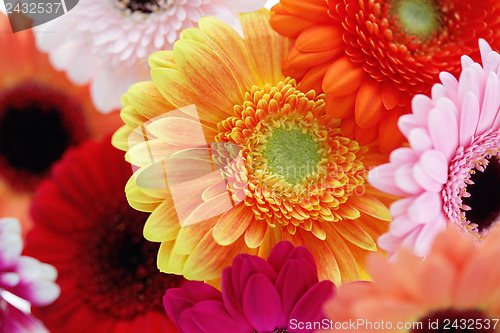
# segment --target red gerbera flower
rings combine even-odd
[[[162,296],[167,288],[180,286],[184,280],[178,276],[160,273],[156,266],[156,255],[159,245],[142,239],[142,228],[148,215],[130,208],[123,193],[123,189],[132,172],[120,151],[114,149],[108,140],[101,143],[89,142],[66,154],[61,162],[54,167],[52,177],[41,184],[32,204],[32,215],[35,226],[28,235],[27,252],[34,254],[41,260],[55,266],[59,272],[57,282],[61,288],[61,297],[50,306],[36,309],[39,316],[52,333],[84,332],[103,333],[121,332],[177,332],[165,314],[162,305]]]
[[[344,119],[344,135],[354,135],[357,141],[363,144],[379,138],[381,148],[387,151],[399,145],[402,139],[396,125],[399,116],[410,111],[411,97],[418,93],[429,93],[433,84],[437,82],[439,72],[446,71],[455,75],[460,72],[460,56],[468,53],[475,61],[480,60],[476,47],[478,38],[485,38],[493,48],[500,44],[499,2],[492,0],[477,1],[462,0],[283,0],[272,9],[277,13],[271,19],[271,26],[280,33],[297,39],[285,65],[285,73],[301,80],[302,90],[323,88],[327,95],[327,111],[332,117]]]

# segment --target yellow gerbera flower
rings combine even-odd
[[[138,210],[152,212],[144,228],[144,235],[149,241],[162,242],[158,257],[158,265],[161,271],[183,275],[192,280],[207,280],[216,278],[238,253],[245,252],[267,258],[274,244],[282,240],[307,247],[313,254],[318,265],[320,279],[330,279],[337,283],[367,278],[363,265],[365,253],[377,251],[376,238],[387,229],[390,216],[386,206],[393,199],[369,187],[366,181],[366,172],[369,167],[383,162],[387,157],[340,135],[340,121],[331,119],[326,115],[324,96],[313,91],[305,92],[298,90],[296,82],[282,74],[281,68],[290,46],[290,40],[275,33],[269,26],[269,11],[264,10],[240,16],[244,38],[221,21],[213,18],[200,19],[199,28],[185,30],[173,50],[155,53],[149,59],[153,81],[134,84],[123,98],[122,118],[126,124],[112,138],[115,146],[128,151],[127,158],[139,168],[126,187],[129,203]],[[144,181],[164,188],[146,188]]]

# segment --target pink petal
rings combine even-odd
[[[413,176],[416,182],[426,190],[429,191],[434,192],[438,192],[442,189],[443,185],[443,184],[437,181],[430,177],[428,173],[423,169],[421,163],[420,163],[413,165]]]
[[[491,128],[492,123],[493,124],[494,120],[498,113],[500,104],[500,96],[499,91],[500,87],[496,73],[490,73],[486,84],[485,93],[480,116],[479,123],[476,130],[476,135],[479,135]]]
[[[420,223],[413,220],[406,214],[402,215],[394,218],[390,225],[390,229],[389,230],[390,234],[399,238],[404,238],[412,232],[420,227],[421,225]]]
[[[488,55],[486,62],[483,62],[483,66],[485,73],[492,73],[490,72],[496,73],[498,72],[500,65],[500,56],[497,52],[493,52]]]
[[[474,64],[474,62],[469,56],[465,55],[464,54],[461,58],[462,71],[463,70],[464,70],[473,64]]]
[[[281,311],[282,306],[280,296],[271,282],[264,274],[256,274],[251,276],[246,285],[243,295],[243,309],[249,321],[257,332],[273,332],[277,325],[282,314]]]
[[[429,150],[422,154],[420,159],[419,164],[424,172],[431,178],[435,181],[440,184],[446,184],[448,177],[448,161],[444,155],[440,151],[436,150]]]
[[[290,318],[296,319],[303,322],[311,322],[321,320],[323,317],[323,306],[325,301],[334,296],[335,292],[335,286],[330,280],[325,280],[318,283],[308,290],[297,303],[290,314]],[[308,332],[305,330],[301,332]]]
[[[229,315],[221,302],[212,300],[207,300],[195,304],[191,310],[192,319],[200,328],[203,333],[215,333],[226,332],[243,333],[248,332],[248,328],[238,322]]]
[[[446,90],[446,95],[449,99],[453,100],[457,100],[458,94],[458,82],[455,77],[451,74],[447,72],[442,72],[438,75],[442,83]]]
[[[457,119],[458,115],[458,110],[453,102],[447,98],[442,98],[438,103],[438,108],[432,110],[429,115],[429,128],[430,136],[433,142],[433,146],[438,150],[442,152],[446,159],[450,160],[455,153],[458,146],[459,139],[458,136],[458,123]]]
[[[432,86],[431,93],[432,99],[435,101],[439,100],[441,98],[446,96],[446,91],[445,87],[441,84],[435,84]]]
[[[278,274],[281,269],[282,265],[283,265],[290,254],[295,248],[291,242],[287,241],[282,241],[275,245],[272,250],[267,261],[274,269]]]
[[[490,53],[493,51],[489,44],[483,39],[481,37],[479,40],[479,46],[481,57],[481,58],[483,65],[487,62],[487,59]]]
[[[471,142],[472,138],[475,133],[478,124],[479,118],[479,102],[477,96],[473,93],[469,91],[465,95],[462,106],[461,110],[460,125],[460,145],[464,147],[468,146]]]
[[[409,207],[408,214],[412,220],[423,223],[424,222],[430,221],[436,217],[441,211],[442,207],[442,201],[440,193],[425,192],[415,199],[413,203]]]
[[[282,313],[284,316],[280,322],[280,327],[286,326],[287,320],[293,307],[294,307],[297,302],[307,290],[318,282],[316,267],[314,266],[308,261],[301,259],[291,259],[286,262],[276,280],[275,286],[282,299]]]
[[[432,141],[430,138],[429,134],[426,129],[421,128],[418,128],[411,130],[408,137],[409,142],[411,146],[416,152],[420,153],[422,152],[433,148]]]
[[[424,127],[427,123],[428,115],[429,111],[434,108],[434,103],[428,96],[421,94],[417,94],[419,95],[414,96],[411,104],[413,113],[415,116],[419,125]]]
[[[415,199],[410,197],[411,198],[404,198],[396,201],[390,205],[390,212],[391,216],[395,217],[401,215],[406,214],[409,207],[413,201]]]
[[[387,193],[399,196],[407,196],[408,193],[399,188],[395,181],[395,173],[399,166],[392,164],[384,164],[373,169],[369,172],[368,176],[368,180],[371,185],[377,189]]]
[[[422,126],[414,115],[410,114],[406,114],[408,115],[402,115],[398,120],[398,127],[401,131],[405,137],[408,137],[410,132],[414,129]]]
[[[395,181],[398,187],[404,191],[412,195],[416,195],[422,193],[423,189],[413,178],[413,164],[407,164],[399,167],[395,174]]]
[[[446,229],[446,220],[443,214],[440,214],[441,216],[434,218],[424,225],[420,231],[415,244],[414,251],[417,256],[424,256],[428,254],[431,248],[435,238],[438,234]]]
[[[392,163],[399,164],[414,163],[418,161],[419,159],[419,155],[414,152],[411,148],[403,147],[405,148],[398,148],[391,152],[390,157],[390,162]]]

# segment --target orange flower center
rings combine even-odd
[[[342,205],[358,186],[363,186],[365,178],[365,170],[361,161],[367,148],[360,147],[358,143],[340,135],[340,121],[332,119],[326,115],[324,97],[311,91],[306,94],[297,89],[295,80],[288,78],[274,87],[267,85],[263,88],[255,86],[246,95],[246,101],[234,108],[235,115],[218,124],[219,133],[215,140],[219,142],[234,142],[241,148],[242,162],[233,164],[227,176],[232,187],[245,192],[244,200],[246,205],[252,208],[256,219],[265,221],[271,226],[281,225],[294,235],[297,225],[309,231],[315,221],[337,221],[347,218]]]

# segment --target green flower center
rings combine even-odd
[[[282,176],[288,182],[292,184],[298,184],[318,168],[317,167],[322,157],[320,144],[314,140],[312,136],[309,132],[298,129],[291,129],[277,128],[272,131],[263,151],[262,155],[267,161],[267,165],[270,172]]]
[[[399,22],[407,33],[421,37],[431,37],[436,30],[440,27],[440,13],[434,1],[430,0],[396,0],[393,9],[393,14],[397,17]]]

